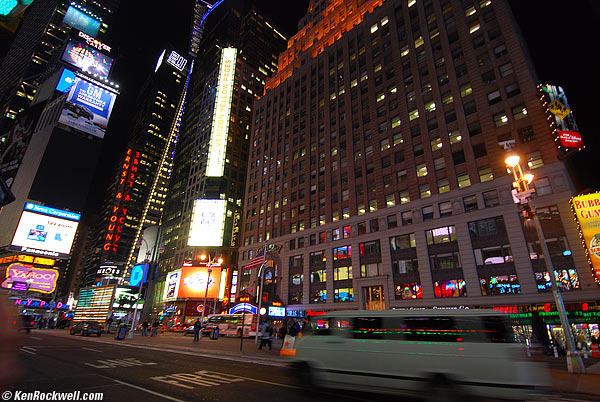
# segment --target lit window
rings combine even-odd
[[[469,6],[465,11],[465,13],[467,17],[475,14],[477,11],[474,6]]]
[[[424,107],[426,111],[431,112],[436,110],[436,105],[434,101],[430,101],[426,103],[425,103]]]
[[[462,139],[462,137],[459,130],[455,130],[449,133],[450,144],[460,143]]]
[[[480,25],[481,24],[477,23],[473,25],[469,28],[469,32],[472,34],[480,29]]]
[[[375,24],[373,26],[372,25],[370,29],[371,33],[377,32],[376,31],[378,30],[378,26],[379,25]]]
[[[409,203],[410,201],[410,196],[408,190],[403,191],[399,192],[400,203],[402,204]]]
[[[462,97],[466,96],[472,93],[472,88],[469,82],[460,87],[460,93]]]
[[[419,113],[418,109],[415,109],[409,112],[409,120],[412,121],[418,118],[419,118]]]
[[[443,145],[440,137],[436,137],[430,141],[431,149],[433,151],[435,151],[441,149]]]
[[[381,21],[381,26],[382,26],[386,25],[389,21],[389,18],[386,16],[384,16]]]
[[[538,151],[531,153],[528,156],[527,160],[527,164],[530,169],[533,169],[538,168],[544,166],[543,159],[542,161],[541,153]]]
[[[513,117],[515,120],[519,120],[524,118],[527,117],[527,110],[525,106],[524,105],[520,105],[512,108],[512,113]]]
[[[426,164],[424,163],[423,163],[416,166],[417,177],[423,177],[427,176],[428,173]]]
[[[468,173],[464,173],[457,176],[457,179],[459,188],[463,188],[467,187],[471,185],[470,179]]]
[[[376,98],[376,101],[379,102],[385,99],[385,93],[382,92],[378,94]]]
[[[485,182],[493,180],[494,177],[492,171],[490,167],[481,167],[483,168],[479,168],[478,172],[479,174],[480,182]]]
[[[508,118],[505,112],[501,112],[496,114],[493,116],[494,123],[496,127],[500,127],[505,125],[508,124]]]
[[[424,44],[424,41],[422,36],[420,36],[415,40],[414,44],[415,48],[417,48]]]
[[[447,192],[451,191],[450,190],[449,182],[447,178],[442,179],[438,180],[437,184],[438,186],[438,193],[441,194]]]
[[[430,189],[429,184],[424,184],[419,186],[419,190],[420,198],[427,198],[431,196],[431,192]]]
[[[401,125],[401,120],[399,116],[394,116],[396,117],[392,117],[391,122],[391,127],[392,129],[397,127]],[[400,137],[401,139],[401,136]]]
[[[394,194],[390,194],[385,196],[386,207],[391,207],[396,205],[395,196]]]

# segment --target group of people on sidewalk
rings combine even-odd
[[[147,336],[147,332],[149,327],[151,328],[151,337],[157,336],[158,334],[159,321],[155,318],[152,323],[151,325],[146,319],[142,324],[141,326],[142,330],[142,336]]]

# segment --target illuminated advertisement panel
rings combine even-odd
[[[69,6],[67,10],[63,19],[63,22],[71,26],[92,36],[96,36],[98,32],[101,25],[101,22],[84,13],[73,6]]]
[[[206,298],[218,298],[221,281],[221,267],[211,267],[210,278],[208,272],[208,267],[189,266],[191,267],[182,267],[178,293],[178,298],[204,298],[206,293]],[[208,282],[208,293],[206,292],[207,288],[207,280]]]
[[[112,109],[117,95],[114,93],[91,83],[77,76],[73,85],[68,95],[63,109],[59,118],[59,122],[76,129],[100,138],[104,137]]]
[[[44,293],[52,293],[55,289],[59,273],[56,269],[41,268],[37,268],[31,265],[27,265],[22,263],[13,263],[6,268],[6,276],[7,280],[2,283],[2,287],[9,288],[13,288],[13,283],[22,283],[29,284],[29,286],[26,290]]]
[[[113,59],[107,56],[102,53],[92,45],[87,44],[74,39],[69,39],[61,59],[65,62],[75,67],[85,73],[103,79],[108,78],[112,65]]]
[[[148,269],[148,264],[140,264],[132,267],[131,272],[130,278],[129,285],[133,287],[138,286],[143,282],[145,283],[147,279]]]
[[[188,246],[222,246],[224,229],[224,225],[226,213],[226,200],[217,200],[197,199],[194,203],[193,211],[190,226],[190,230],[188,240]]]
[[[75,81],[76,76],[75,73],[65,68],[63,71],[56,87],[56,90],[61,92],[63,93],[69,93]]]
[[[96,321],[102,324],[105,322],[111,309],[114,298],[115,290],[115,286],[106,286],[102,287],[93,287],[81,289],[74,314],[73,318],[73,322],[89,320]]]
[[[237,49],[233,48],[224,48],[222,51],[216,96],[208,155],[206,176],[211,177],[222,177],[224,169],[231,107],[237,53]]]
[[[562,87],[549,84],[541,86],[543,96],[542,99],[545,103],[546,109],[553,117],[555,125],[553,129],[553,135],[561,142],[557,142],[558,152],[562,157],[568,152],[582,149],[585,147],[574,117],[568,103],[566,95]]]
[[[182,270],[181,269],[168,273],[166,280],[163,297],[163,301],[171,301],[177,299],[178,292],[180,284],[180,279]]]
[[[572,202],[572,209],[577,219],[579,226],[580,234],[585,247],[590,265],[591,265],[596,282],[600,285],[600,193],[589,194],[573,197]]]
[[[80,218],[80,214],[39,205],[28,202],[26,204],[12,241],[9,248],[21,252],[52,257],[65,258],[69,256],[71,248],[77,229]]]

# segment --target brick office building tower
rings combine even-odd
[[[508,175],[504,160],[507,153],[498,143],[515,139],[515,148],[535,176],[538,210],[567,306],[596,300],[599,295],[568,204],[574,190],[565,165],[559,157],[544,105],[540,102],[536,74],[506,0],[460,1],[449,0],[371,1],[312,0],[297,34],[288,41],[288,49],[279,56],[279,72],[266,83],[266,94],[254,105],[240,260],[242,268],[265,243],[281,246],[277,293],[293,316],[308,310],[359,309],[386,309],[416,306],[517,306],[511,310],[530,310],[554,301],[534,228],[525,228],[511,196],[512,174]],[[256,289],[256,271],[242,270],[241,288]]]

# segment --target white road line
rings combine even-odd
[[[31,336],[30,337],[32,339],[39,340],[43,339],[42,338]]]
[[[38,354],[36,352],[25,348],[26,347],[24,347],[20,349],[20,351],[25,352],[29,354],[36,355],[34,354]]]
[[[114,379],[113,380],[113,381],[119,384],[123,385],[139,390],[143,391],[156,396],[162,397],[162,398],[177,402],[186,402],[184,401],[176,398],[163,394],[141,387],[118,380]]]
[[[82,349],[88,350],[90,351],[102,353],[102,351],[100,350],[94,349],[92,348],[82,347]]]

